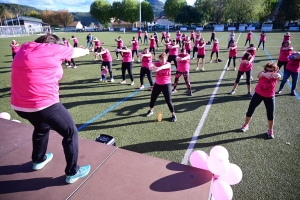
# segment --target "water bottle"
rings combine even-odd
[[[161,122],[162,120],[162,112],[160,110],[158,113],[158,122]]]

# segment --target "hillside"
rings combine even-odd
[[[154,14],[154,17],[159,17],[164,15],[164,3],[162,1],[158,0],[147,0],[152,6]]]
[[[4,3],[0,3],[0,5],[2,5],[5,7],[3,8],[7,10],[15,16],[18,14],[21,15],[25,15],[29,13],[31,11],[35,11],[40,12],[42,11],[36,8],[24,5],[16,4]]]

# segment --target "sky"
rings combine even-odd
[[[45,9],[52,10],[68,9],[71,12],[89,12],[90,10],[90,6],[94,0],[0,0],[0,3],[12,3],[30,6],[38,9],[45,10]],[[195,0],[187,0],[188,5],[193,5],[193,4]],[[107,0],[111,3],[115,0]]]

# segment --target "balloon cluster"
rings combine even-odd
[[[212,195],[215,200],[231,200],[233,196],[233,192],[230,185],[234,185],[240,182],[242,178],[242,173],[241,168],[234,164],[229,162],[229,154],[226,148],[222,146],[216,146],[211,149],[209,156],[203,151],[198,150],[193,152],[190,156],[190,162],[192,166],[198,168],[202,169],[207,170],[214,174],[212,190]]]
[[[6,112],[1,112],[0,114],[0,118],[8,120],[12,119],[11,118],[10,114]],[[16,122],[21,123],[19,120],[10,120]]]

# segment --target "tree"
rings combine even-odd
[[[138,21],[139,11],[139,2],[136,0],[123,0],[122,3],[124,19],[124,21],[128,22],[133,23],[137,21]]]
[[[92,3],[90,7],[90,12],[91,16],[98,20],[99,22],[104,24],[110,22],[110,18],[112,17],[111,12],[111,7],[110,3],[104,0],[97,0]]]
[[[0,15],[1,17],[4,13],[5,8],[4,7],[3,5],[0,5]]]
[[[50,10],[43,10],[40,15],[40,17],[42,20],[44,22],[50,25],[58,25],[59,23],[56,17],[56,13],[54,11]]]
[[[186,5],[186,0],[166,0],[164,7],[164,11],[166,15],[170,21],[175,21],[176,16],[179,14],[181,8]]]
[[[65,27],[72,22],[73,22],[74,19],[72,14],[67,10],[63,9],[64,10],[60,10],[55,13],[56,17],[62,26],[63,25]]]
[[[197,8],[187,5],[184,5],[180,10],[179,14],[176,16],[175,21],[175,22],[184,24],[188,24],[191,25],[191,23],[199,23],[201,20],[201,15],[198,11]]]
[[[195,7],[201,15],[202,16],[201,19],[200,23],[205,24],[205,22],[208,22],[212,20],[214,15],[214,5],[212,0],[196,0],[194,6],[195,4]]]
[[[36,11],[32,10],[34,11],[30,11],[27,16],[31,17],[40,18],[40,14]]]
[[[141,21],[143,21],[152,22],[154,18],[154,15],[152,7],[150,3],[146,1],[143,1],[141,4],[141,19],[142,17]]]
[[[120,19],[124,19],[123,10],[123,4],[121,2],[115,1],[114,1],[111,7],[111,17],[115,19],[113,20],[116,21]]]
[[[279,9],[281,10],[284,16],[284,19],[287,21],[298,20],[300,17],[300,0],[283,0],[282,3],[282,4]]]

